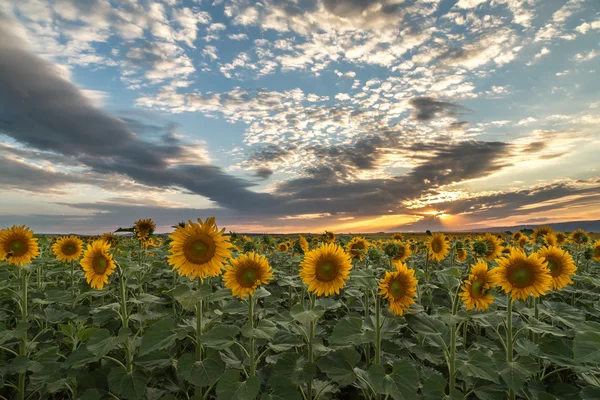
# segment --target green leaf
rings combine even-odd
[[[88,340],[91,335],[97,331],[98,331],[98,328],[92,327],[81,330],[82,331],[78,331],[76,335],[80,342],[84,342]]]
[[[27,370],[30,362],[29,359],[25,356],[16,356],[12,361],[12,366],[16,373],[20,374],[24,374]]]
[[[104,356],[114,349],[120,344],[124,342],[127,338],[124,338],[120,335],[116,337],[111,336],[110,332],[106,329],[99,329],[91,335],[86,344],[87,349],[94,355],[99,358]]]
[[[600,398],[600,387],[596,387],[586,386],[588,387],[584,387],[580,393],[582,400],[596,400]]]
[[[0,322],[0,345],[14,339],[21,339],[29,327],[29,323],[22,322],[17,324],[14,330],[8,330],[4,324]]]
[[[289,350],[292,348],[302,346],[304,345],[304,341],[299,337],[284,331],[278,331],[274,336],[269,346],[273,351],[277,352],[281,352]]]
[[[286,378],[281,377],[277,377],[269,380],[269,386],[270,392],[262,394],[261,400],[301,400],[301,396],[299,391],[296,385]]]
[[[97,361],[98,357],[93,354],[84,346],[80,346],[78,349],[70,354],[65,361],[64,366],[67,368],[72,368],[76,369],[81,368],[90,363]]]
[[[171,347],[175,344],[177,336],[173,329],[173,319],[163,319],[165,320],[160,320],[152,325],[150,327],[144,334],[142,338],[139,355],[142,356],[151,352],[158,350],[166,349]]]
[[[539,357],[546,359],[559,366],[571,367],[575,367],[579,365],[579,360],[574,360],[573,347],[573,341],[560,338],[548,338],[539,343],[540,354],[539,352]]]
[[[566,334],[563,330],[551,325],[545,323],[538,320],[534,318],[530,318],[529,323],[525,325],[526,328],[535,333],[540,334],[549,334],[555,336],[566,336]]]
[[[561,323],[571,328],[575,328],[579,324],[585,320],[585,314],[581,313],[580,309],[569,305],[563,302],[556,302],[544,301],[539,306],[540,313],[548,316],[555,322]]]
[[[97,391],[99,390],[93,389],[88,389],[77,399],[80,400],[101,400],[101,397],[100,392]]]
[[[498,371],[490,356],[485,354],[479,350],[471,350],[469,353],[469,358],[467,361],[459,362],[460,365],[458,369],[463,374],[467,376],[488,380],[497,383],[499,383]]]
[[[135,370],[130,373],[126,373],[121,367],[110,369],[108,376],[108,382],[110,390],[130,400],[137,400],[142,399],[147,385],[151,377],[140,370]]]
[[[573,352],[575,359],[582,363],[600,363],[600,332],[583,331],[583,332],[578,331],[573,343]]]
[[[193,356],[189,354],[182,356],[177,363],[177,369],[179,373],[185,380],[194,385],[204,387],[211,386],[217,382],[225,370],[225,365],[220,358],[218,353],[214,352],[210,357],[204,359],[203,361],[197,362]]]
[[[389,395],[395,400],[411,400],[417,397],[417,392],[419,385],[419,376],[415,368],[406,360],[394,362],[391,374],[386,374],[384,367],[380,365],[372,365],[368,372],[369,381],[377,393]]]
[[[276,324],[271,321],[263,319],[258,324],[253,330],[248,323],[244,325],[241,332],[244,337],[254,337],[257,339],[269,339],[273,338],[275,334],[278,330]]]
[[[257,377],[253,376],[249,377],[245,382],[239,382],[240,372],[236,370],[227,370],[221,377],[216,387],[217,395],[219,400],[254,400],[258,394],[260,389],[260,382]]]
[[[201,336],[201,343],[205,346],[221,350],[225,349],[229,347],[234,344],[236,336],[241,331],[238,327],[231,325],[218,325],[206,333]]]
[[[145,304],[150,304],[148,303],[157,304],[168,304],[169,300],[160,297],[147,293],[143,293],[138,296],[137,301],[137,302]]]
[[[428,377],[424,382],[422,388],[422,392],[425,399],[430,400],[438,400],[445,397],[446,385],[447,387],[445,378],[441,375],[436,373]]]
[[[320,370],[324,372],[329,378],[343,386],[348,385],[355,381],[357,379],[354,368],[362,356],[353,348],[343,348],[330,353],[318,360],[317,364]]]
[[[273,376],[289,378],[294,384],[300,385],[306,383],[311,380],[316,376],[317,370],[315,363],[308,363],[304,358],[293,353],[285,353],[276,363],[273,369]]]
[[[329,343],[332,345],[346,345],[344,346],[360,344],[367,342],[363,329],[363,322],[362,318],[354,317],[346,317],[339,320],[329,338]]]
[[[313,310],[306,309],[300,304],[296,304],[291,308],[290,313],[293,318],[298,321],[302,324],[307,325],[311,322],[313,322],[320,318],[325,312],[325,308],[321,306],[315,306]]]
[[[528,378],[538,371],[538,366],[535,360],[529,357],[520,357],[518,361],[506,362],[505,363],[500,371],[501,378],[507,385],[510,388],[519,393],[519,391]]]

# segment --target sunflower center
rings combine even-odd
[[[10,242],[9,241],[8,247],[9,251],[16,257],[22,256],[27,253],[28,247],[26,243],[23,240],[19,239],[15,239]]]
[[[397,299],[403,296],[405,291],[404,285],[398,280],[394,280],[390,283],[389,287],[389,291],[393,298]]]
[[[559,276],[561,274],[562,270],[560,263],[560,262],[553,257],[548,257],[546,259],[548,263],[548,267],[550,271],[552,276],[555,277]]]
[[[243,287],[252,287],[256,281],[258,277],[258,271],[254,268],[245,268],[238,273],[238,283]]]
[[[519,266],[509,273],[509,277],[510,283],[514,286],[518,288],[523,288],[529,286],[533,283],[534,278],[534,274],[532,270],[527,266]]]
[[[479,295],[483,294],[483,290],[485,283],[485,281],[481,279],[475,279],[477,280],[473,281],[471,288],[471,292],[475,294]]]
[[[102,275],[106,270],[108,266],[108,261],[105,256],[101,255],[97,255],[93,260],[92,265],[95,274]]]
[[[404,257],[405,253],[405,249],[402,245],[398,250],[395,257],[399,259]]]
[[[336,278],[337,274],[337,268],[334,263],[329,261],[325,261],[318,265],[316,269],[316,276],[319,281],[329,282]]]
[[[185,243],[184,248],[184,254],[187,260],[192,263],[197,264],[204,264],[210,261],[214,255],[216,246],[213,240],[207,235],[203,235],[201,236],[196,236],[192,237]]]
[[[65,255],[70,256],[75,254],[76,252],[76,247],[72,244],[68,244],[64,246],[62,250]]]
[[[442,243],[437,240],[436,240],[432,242],[432,248],[433,252],[437,253],[441,252],[442,248]]]

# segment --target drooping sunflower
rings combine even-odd
[[[65,263],[78,260],[81,255],[83,251],[83,241],[76,236],[72,235],[73,236],[62,237],[57,240],[52,246],[52,251],[56,256],[57,259]]]
[[[117,244],[117,236],[113,234],[115,233],[110,232],[104,233],[103,233],[100,238],[100,240],[102,240],[110,244],[111,248],[114,248]]]
[[[551,226],[539,226],[533,231],[532,236],[532,240],[537,243],[538,238],[541,238],[547,234],[553,232],[553,230]]]
[[[600,261],[600,240],[596,240],[593,244],[592,249],[592,256],[595,261]]]
[[[318,248],[310,251],[305,254],[304,259],[301,263],[299,274],[304,284],[309,285],[308,290],[319,296],[322,295],[328,296],[335,293],[339,293],[340,289],[346,286],[346,282],[349,278],[349,274],[352,267],[350,256],[346,253],[342,247],[336,244],[323,244]]]
[[[323,235],[325,242],[330,243],[334,243],[336,239],[336,234],[330,231],[325,231]]]
[[[267,258],[256,253],[250,252],[230,260],[230,266],[226,267],[223,277],[226,287],[232,290],[232,295],[242,299],[250,295],[253,295],[259,285],[268,283],[273,277],[272,269],[268,262]]]
[[[34,232],[29,227],[15,225],[11,227],[0,230],[0,261],[5,260],[10,264],[21,266],[29,263],[40,254],[38,243],[37,244],[38,239],[33,237]]]
[[[101,289],[108,283],[108,278],[113,272],[116,267],[111,254],[109,253],[110,245],[102,240],[97,240],[87,246],[80,263],[85,273],[86,281],[92,288]]]
[[[449,245],[446,239],[446,235],[442,233],[434,233],[430,238],[428,242],[428,248],[431,259],[438,261],[442,261],[445,258],[449,251]]]
[[[481,311],[485,311],[494,301],[494,297],[489,291],[495,286],[493,273],[488,269],[488,265],[486,261],[480,259],[477,263],[471,266],[471,270],[468,279],[464,281],[460,295],[465,305],[467,310],[474,308]]]
[[[522,234],[522,232],[518,231],[514,233],[513,234],[512,236],[513,240],[517,241],[521,238]]]
[[[519,299],[524,300],[530,295],[537,297],[541,296],[551,288],[552,278],[550,271],[547,267],[547,262],[535,253],[528,256],[522,251],[514,249],[508,257],[503,257],[496,260],[498,267],[493,269],[494,277],[494,283],[499,286],[515,300]]]
[[[518,239],[517,244],[519,247],[519,248],[523,249],[530,241],[528,237],[524,235]]]
[[[465,261],[467,257],[467,253],[466,249],[462,248],[456,250],[456,260],[460,261],[458,262],[463,262]]]
[[[404,239],[403,235],[400,233],[394,233],[391,238],[393,239],[391,240],[395,240],[402,241]]]
[[[574,243],[579,245],[585,243],[589,240],[585,231],[581,229],[577,229],[570,234],[570,238],[573,242]]]
[[[301,235],[299,235],[298,242],[299,246],[303,253],[304,253],[308,252],[309,248],[309,245],[307,240]]]
[[[288,247],[287,243],[283,243],[283,242],[278,244],[277,251],[282,252],[286,252],[288,251]]]
[[[543,236],[543,241],[546,246],[557,246],[558,244],[558,240],[556,234],[553,232],[551,232]]]
[[[554,246],[540,248],[537,253],[539,257],[543,257],[548,264],[548,268],[552,277],[552,288],[560,290],[566,286],[573,283],[570,276],[575,274],[577,268],[570,254],[566,251]]]
[[[414,270],[408,268],[405,263],[395,261],[393,264],[397,269],[392,272],[385,272],[385,276],[380,280],[379,289],[379,293],[385,300],[389,301],[389,309],[395,316],[402,316],[406,310],[410,307],[410,305],[415,303],[414,298],[416,295],[416,287],[418,282],[414,275]]]
[[[393,256],[393,260],[397,262],[405,262],[411,254],[411,252],[409,244],[402,241],[398,247],[396,254]]]
[[[215,217],[209,217],[204,222],[198,217],[198,224],[190,220],[185,227],[176,229],[169,237],[172,240],[170,244],[170,255],[168,261],[179,274],[189,277],[191,279],[198,277],[203,278],[211,276],[217,276],[221,274],[221,270],[227,258],[231,255],[229,239],[223,236],[225,228],[219,230],[215,222]]]
[[[365,255],[365,254],[369,247],[369,243],[364,238],[358,237],[353,237],[346,246],[346,251],[350,254],[351,258],[356,259],[359,261],[362,261]]]
[[[567,242],[568,238],[566,234],[562,232],[557,232],[556,235],[557,241],[557,245],[559,246],[564,244]]]
[[[134,228],[137,238],[143,238],[151,236],[154,232],[156,228],[156,224],[153,220],[148,218],[149,219],[141,219],[137,220],[134,224]]]

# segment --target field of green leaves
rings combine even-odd
[[[36,235],[22,227],[4,228],[0,234],[0,399],[165,399],[283,400],[386,399],[600,399],[600,243],[581,231],[560,235],[543,226],[532,232],[464,236],[439,234],[409,239],[397,235],[379,241],[326,234],[310,238],[261,235],[251,238],[219,231],[213,221],[182,223],[170,237],[162,237],[137,223],[132,235],[61,239]]]

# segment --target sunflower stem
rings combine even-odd
[[[255,348],[254,327],[254,312],[255,300],[254,296],[250,295],[249,297],[248,306],[249,318],[249,322],[251,329],[252,334],[249,340],[249,352],[250,376],[256,376]]]
[[[123,271],[122,267],[118,264],[116,264],[118,269],[120,285],[120,298],[121,308],[122,328],[128,328],[129,324],[129,316],[127,308],[127,299],[126,278]],[[132,356],[130,346],[130,342],[128,338],[124,344],[125,352],[127,373],[131,373],[133,371]]]
[[[367,288],[364,293],[364,310],[365,320],[369,320],[370,308],[370,297],[369,292],[370,292]],[[370,344],[369,342],[365,344],[365,355],[367,368],[370,367],[371,361],[371,353]]]
[[[380,321],[381,317],[381,302],[379,296],[375,296],[375,320],[376,324],[375,353],[375,365],[381,365],[381,325]]]
[[[513,335],[512,316],[513,300],[510,294],[507,294],[507,312],[506,335],[506,360],[509,364],[513,362]],[[509,400],[515,400],[515,392],[511,389],[509,389]]]
[[[25,268],[21,268],[20,271],[22,281],[21,282],[22,288],[21,304],[21,308],[22,314],[21,319],[23,323],[28,323],[28,290],[29,276],[28,272]],[[26,388],[25,382],[26,378],[26,373],[20,373],[18,379],[18,400],[25,400]],[[28,334],[26,329],[23,335],[22,340],[19,348],[19,352],[20,356],[27,357],[27,350],[26,346],[27,342],[27,338]]]
[[[197,362],[201,362],[203,358],[203,354],[201,341],[202,331],[203,308],[204,306],[202,298],[200,298],[196,304],[196,320],[195,355]],[[196,395],[203,397],[203,386],[196,386],[195,389]],[[202,284],[202,279],[198,276],[198,290]]]
[[[450,341],[448,362],[449,380],[449,396],[451,397],[454,392],[456,384],[456,350],[457,328],[457,324],[453,321],[450,325]],[[452,315],[454,316],[457,314],[459,301],[460,281],[456,292],[452,298]]]
[[[74,260],[71,260],[70,264],[71,268],[71,292],[73,299],[75,296],[75,277],[74,264]]]
[[[308,346],[308,361],[310,364],[314,363],[313,340],[315,332],[316,325],[316,321],[312,321],[309,323]],[[315,300],[315,296],[309,292],[309,308],[311,312],[314,310]],[[312,400],[312,378],[307,385],[307,400]]]

